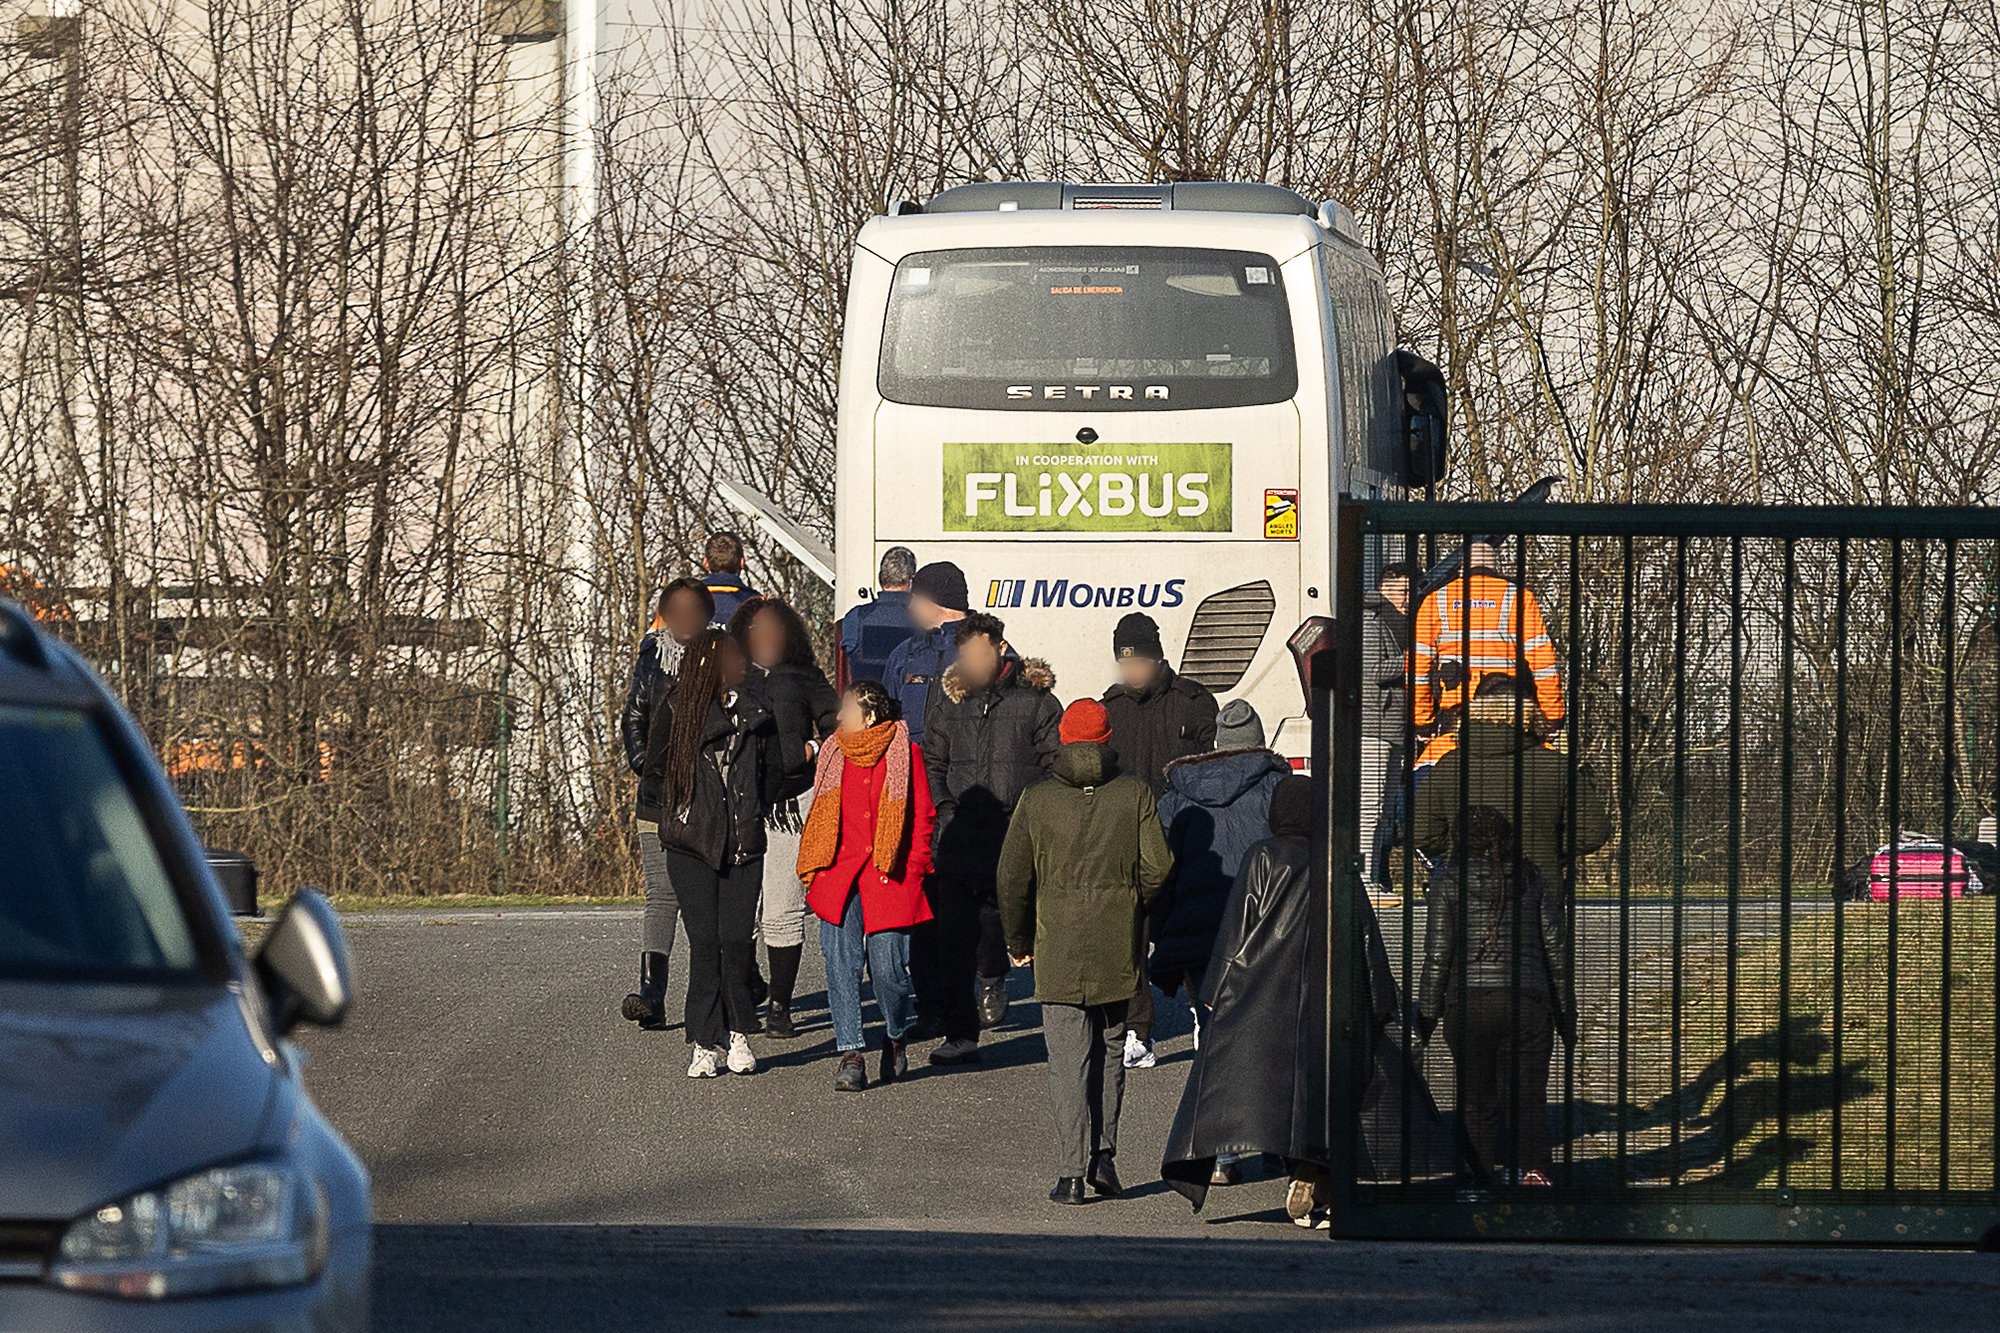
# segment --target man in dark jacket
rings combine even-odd
[[[845,658],[847,682],[874,678],[887,684],[888,659],[891,653],[909,637],[913,628],[909,610],[911,587],[916,568],[915,555],[906,547],[894,546],[884,553],[878,568],[878,589],[875,597],[851,608],[841,620],[841,646]],[[920,740],[921,722],[912,738]]]
[[[722,531],[708,538],[704,552],[704,582],[714,598],[716,624],[727,624],[744,601],[759,594],[743,574],[744,548],[741,537],[734,532]]]
[[[935,966],[930,990],[946,1040],[929,1057],[934,1065],[977,1060],[980,1027],[997,1025],[1005,1016],[1008,960],[996,898],[995,871],[1013,810],[1022,793],[1047,773],[1059,747],[1060,705],[1052,694],[1055,678],[1045,661],[1019,658],[1007,644],[1002,621],[977,612],[957,622],[958,659],[947,671],[930,713],[923,750],[932,798],[936,804],[934,874],[928,888],[937,924]]]
[[[917,571],[912,581],[907,611],[916,631],[888,655],[883,683],[900,705],[913,742],[924,744],[928,709],[936,696],[945,671],[957,658],[956,624],[968,614],[969,600],[964,573],[951,562],[935,562]]]
[[[1201,1210],[1218,1156],[1281,1155],[1295,1180],[1287,1208],[1295,1218],[1305,1217],[1330,1159],[1326,1118],[1326,908],[1313,883],[1309,835],[1314,792],[1310,779],[1291,775],[1274,788],[1269,811],[1270,836],[1248,852],[1232,890],[1206,972],[1203,999],[1211,1013],[1163,1154],[1162,1177]],[[1364,1033],[1379,1058],[1390,1049],[1382,1035],[1399,1008],[1396,984],[1375,917],[1365,896],[1356,896],[1355,909],[1365,952],[1368,1020]],[[1433,1109],[1413,1121],[1414,1131],[1442,1140],[1441,1121]],[[1372,1155],[1394,1159],[1396,1146],[1369,1133],[1366,1141]],[[1378,1115],[1363,1129],[1400,1132],[1400,1120]]]
[[[1123,1191],[1114,1167],[1124,1074],[1118,1053],[1127,1005],[1139,982],[1139,921],[1155,898],[1171,865],[1153,798],[1146,785],[1117,771],[1104,708],[1084,699],[1063,712],[1052,778],[1024,793],[1006,833],[997,874],[1007,946],[1016,963],[1035,966],[1036,997],[1042,1006],[1059,1177],[1049,1198],[1061,1204],[1083,1204],[1085,1179],[1098,1194],[1116,1197]]]
[[[1228,898],[1245,854],[1268,836],[1271,792],[1292,773],[1288,761],[1265,747],[1261,721],[1246,700],[1233,700],[1219,715],[1217,751],[1177,759],[1167,766],[1168,790],[1158,809],[1176,868],[1149,919],[1149,979],[1164,994],[1171,997],[1184,985],[1195,1006],[1197,1029],[1204,1020],[1197,998]],[[1126,1062],[1129,1068],[1148,1068],[1154,1063],[1149,1020],[1146,1031],[1128,1031]]]
[[[1545,727],[1533,687],[1512,674],[1484,677],[1459,732],[1459,745],[1430,769],[1418,791],[1413,816],[1415,845],[1433,855],[1450,856],[1457,837],[1455,829],[1462,808],[1488,806],[1502,813],[1516,826],[1520,853],[1553,884],[1561,884],[1564,860],[1599,849],[1608,840],[1611,828],[1607,807],[1589,768],[1579,768],[1575,828],[1570,827],[1569,758],[1545,745],[1540,734]],[[1522,776],[1518,796],[1514,787],[1517,762]]]
[[[1157,623],[1144,613],[1133,612],[1120,619],[1113,633],[1113,651],[1120,679],[1105,692],[1102,701],[1110,720],[1112,744],[1122,771],[1148,783],[1157,802],[1167,791],[1165,767],[1177,758],[1208,751],[1215,741],[1218,706],[1214,696],[1199,683],[1178,675],[1167,665]],[[1154,1013],[1150,985],[1143,977],[1150,941],[1142,941],[1142,980],[1128,1014],[1126,1068],[1152,1068],[1151,1039]]]
[[[1419,571],[1412,563],[1398,561],[1383,566],[1376,577],[1376,597],[1370,605],[1365,641],[1363,730],[1366,742],[1383,757],[1382,780],[1370,857],[1371,882],[1384,886],[1391,884],[1391,861],[1404,819],[1403,792],[1408,743],[1414,738],[1408,695],[1411,637],[1409,608],[1410,590]]]
[[[1158,625],[1147,615],[1136,611],[1123,617],[1114,630],[1113,649],[1120,678],[1101,698],[1110,720],[1113,749],[1117,751],[1121,770],[1146,782],[1157,800],[1166,790],[1165,767],[1176,758],[1207,751],[1213,746],[1218,705],[1214,695],[1199,683],[1175,673],[1165,661]]]

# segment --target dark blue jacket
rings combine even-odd
[[[744,601],[759,595],[741,572],[708,572],[701,577],[715,600],[715,623],[725,626]]]
[[[875,679],[885,681],[889,658],[895,649],[911,635],[913,627],[908,618],[909,591],[883,591],[872,601],[859,604],[846,613],[841,625],[841,645],[846,659],[848,681]],[[920,719],[913,724],[913,738],[921,733]]]
[[[1268,822],[1271,792],[1291,771],[1288,761],[1266,748],[1205,753],[1176,760],[1166,767],[1167,790],[1157,804],[1177,869],[1151,911],[1151,976],[1170,995],[1188,972],[1207,965],[1239,868],[1251,847],[1271,836]]]
[[[908,723],[912,741],[922,743],[927,706],[936,693],[945,669],[956,661],[956,625],[954,621],[931,631],[921,631],[911,634],[889,654],[884,670],[883,683],[902,706],[904,720]]]

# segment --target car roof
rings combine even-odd
[[[73,650],[43,629],[26,609],[11,601],[0,598],[0,704],[92,708],[111,702],[97,681],[80,664]]]

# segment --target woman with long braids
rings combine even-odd
[[[1418,1034],[1426,1042],[1441,1019],[1458,1069],[1465,1153],[1477,1178],[1542,1186],[1550,1183],[1551,1154],[1546,1109],[1553,1032],[1560,1030],[1566,1043],[1574,1044],[1576,1017],[1567,968],[1565,915],[1559,889],[1549,883],[1534,862],[1521,856],[1514,823],[1490,805],[1469,805],[1461,811],[1452,859],[1433,865],[1426,901],[1426,950],[1419,992]]]
[[[785,772],[778,800],[765,821],[768,846],[759,919],[770,968],[763,1029],[767,1036],[783,1039],[795,1037],[790,1008],[803,953],[807,908],[795,867],[799,838],[808,812],[820,745],[833,730],[840,698],[814,659],[809,631],[798,612],[778,597],[751,596],[732,615],[728,628],[750,659],[744,692],[758,699],[774,718]],[[758,987],[753,946],[751,982],[753,994]]]
[[[757,1028],[755,1006],[748,984],[752,931],[766,847],[764,819],[784,776],[777,732],[767,711],[741,691],[748,663],[739,645],[725,631],[710,629],[688,644],[673,691],[651,725],[645,772],[659,790],[659,836],[691,950],[684,1027],[694,1051],[689,1077],[713,1077],[723,1069],[746,1075],[757,1068],[747,1037]]]
[[[828,1001],[840,1057],[834,1085],[836,1091],[861,1091],[867,1083],[860,985],[865,964],[886,1026],[879,1081],[895,1082],[907,1075],[906,1035],[915,1022],[914,993],[909,973],[911,927],[932,918],[922,884],[930,870],[934,812],[920,748],[912,742],[896,701],[878,680],[851,683],[839,700],[838,729],[819,755],[812,804],[800,845],[796,872],[808,886],[807,902],[821,922],[820,943],[826,966]]]
[[[714,598],[702,581],[683,577],[666,584],[655,597],[651,625],[639,645],[620,718],[620,733],[629,768],[640,777],[635,814],[646,901],[643,920],[638,989],[624,997],[622,1016],[650,1031],[666,1027],[665,998],[669,961],[676,935],[678,909],[657,830],[660,816],[657,780],[649,780],[644,772],[653,720],[672,688],[687,648],[711,623],[715,609]]]

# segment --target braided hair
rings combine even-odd
[[[1457,854],[1461,861],[1474,855],[1484,859],[1490,867],[1493,886],[1490,912],[1480,952],[1483,956],[1496,941],[1500,920],[1516,890],[1517,878],[1512,872],[1517,857],[1514,825],[1503,814],[1489,805],[1471,805],[1463,810],[1457,840]]]
[[[871,719],[871,725],[878,725],[883,722],[900,720],[902,716],[901,705],[879,680],[865,678],[851,682],[846,688],[845,694],[853,698]]]
[[[699,747],[710,704],[722,698],[722,664],[726,632],[711,627],[688,644],[673,686],[670,726],[661,791],[661,805],[667,811],[680,811],[692,800]]]

